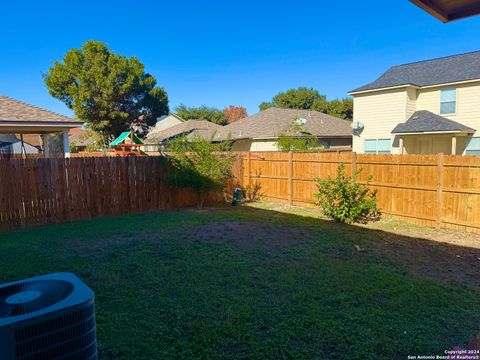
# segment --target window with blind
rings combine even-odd
[[[452,114],[456,113],[456,89],[443,89],[442,91],[441,89],[440,111],[441,114]]]
[[[391,140],[389,139],[366,139],[365,142],[364,153],[369,154],[390,154],[391,152]]]

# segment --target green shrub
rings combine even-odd
[[[371,177],[367,180],[367,184],[360,184],[357,180],[361,170],[355,171],[352,176],[345,176],[345,165],[342,164],[338,166],[336,178],[329,177],[325,180],[321,179],[316,179],[315,181],[318,191],[315,196],[318,200],[314,203],[321,208],[324,215],[338,222],[345,223],[365,223],[379,219],[381,214],[377,206],[376,190],[370,190],[368,185],[371,181]]]
[[[260,190],[262,190],[262,186],[260,182],[256,181],[251,182],[253,183],[247,185],[242,188],[243,194],[244,194],[246,199],[250,201],[256,201],[261,199],[264,195],[264,193]]]
[[[197,207],[202,208],[209,193],[216,192],[221,192],[225,190],[228,181],[232,176],[232,168],[235,158],[229,151],[229,142],[215,143],[213,141],[196,136],[191,139],[184,137],[177,138],[169,144],[173,153],[169,163],[175,167],[169,176],[169,184],[176,187],[185,187],[193,189],[197,195]]]

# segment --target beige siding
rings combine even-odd
[[[247,139],[245,140],[239,140],[234,142],[232,146],[232,151],[251,151],[255,152],[272,151],[279,151],[275,140],[253,140]]]
[[[477,130],[480,130],[480,82],[475,82],[456,86],[442,87],[438,87],[427,89],[423,89],[419,91],[417,102],[417,110],[427,110],[436,114],[440,114],[440,97],[441,89],[446,88],[457,88],[457,97],[456,114],[446,115],[441,115],[452,120],[453,120]]]
[[[413,88],[408,88],[407,90],[406,103],[406,119],[404,120],[408,120],[413,114],[416,110],[417,104],[416,106],[417,98],[417,89]]]
[[[364,139],[377,139],[388,138],[395,140],[391,135],[391,130],[399,123],[406,122],[415,111],[426,110],[440,115],[440,98],[441,90],[445,88],[457,88],[457,97],[456,114],[441,115],[470,127],[479,130],[474,136],[480,136],[480,81],[451,86],[441,86],[423,89],[409,88],[368,93],[355,95],[354,104],[354,121],[361,121],[365,126],[364,131],[358,136],[354,136],[353,145],[353,150],[360,153],[364,152]],[[423,135],[427,141],[432,141],[431,148],[432,153],[444,152],[448,154],[451,150],[451,135],[437,136]],[[405,152],[410,153],[417,153],[419,148],[418,137],[411,136],[404,138]],[[459,137],[457,141],[457,154],[463,154],[465,149],[465,138]],[[399,148],[394,146],[391,153],[399,153]],[[397,138],[395,146],[399,143]]]
[[[400,89],[364,94],[356,95],[354,99],[354,121],[358,121],[366,125],[360,135],[354,135],[353,140],[353,151],[360,153],[364,153],[364,141],[367,139],[389,139],[393,140],[391,132],[398,123],[405,122],[407,114],[407,93],[405,89]],[[394,148],[392,152],[397,153],[399,148]]]
[[[451,155],[452,145],[452,134],[447,134],[445,135],[412,135],[404,136],[404,154],[417,154],[422,153],[420,146],[420,142],[423,142],[424,146],[426,146],[427,152],[424,151],[423,153],[428,154],[434,154],[443,153],[447,155]],[[465,151],[466,141],[466,137],[457,136],[456,145],[456,154],[461,155]]]
[[[171,115],[170,115],[157,122],[153,131],[157,132],[160,131],[164,130],[173,126],[181,123],[181,121],[177,118]]]
[[[264,151],[279,151],[276,141],[272,140],[253,140],[251,147],[251,151],[261,152]]]

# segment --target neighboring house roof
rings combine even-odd
[[[480,79],[480,51],[456,55],[401,65],[392,67],[375,81],[351,91],[351,93],[387,88],[410,85],[419,87],[437,85],[472,80]]]
[[[404,123],[399,124],[393,129],[392,134],[424,133],[439,132],[462,132],[471,133],[476,131],[473,129],[464,125],[428,111],[417,111]]]
[[[20,130],[26,130],[33,132],[36,130],[45,132],[52,131],[60,131],[74,127],[78,127],[82,125],[82,122],[63,115],[58,114],[11,98],[4,96],[0,96],[0,130],[11,132],[23,132]]]
[[[480,4],[478,0],[410,0],[410,1],[429,13],[443,22],[448,22],[480,14]]]
[[[171,116],[174,117],[180,121],[184,122],[185,120],[175,113],[171,112],[170,112],[166,115],[164,115],[158,118],[157,117],[157,122],[161,121]]]
[[[89,132],[81,128],[74,128],[69,131],[69,137],[70,143],[74,143],[75,146],[86,146],[93,145],[96,141],[89,136]]]
[[[218,131],[214,138],[216,140],[225,140],[229,139],[234,140],[250,138],[253,139],[266,139],[277,138],[279,135],[289,133],[294,122],[298,119],[302,119],[306,120],[302,130],[312,135],[320,137],[352,137],[351,121],[341,119],[316,111],[277,108],[273,107],[225,126]]]
[[[171,138],[179,136],[183,134],[186,135],[190,134],[195,131],[216,131],[222,129],[223,127],[219,125],[213,123],[206,120],[188,120],[181,123],[165,129],[161,131],[152,132],[147,135],[146,142],[149,143],[160,143]]]
[[[130,130],[125,132],[122,132],[119,136],[110,143],[110,147],[113,147],[118,145],[124,141],[131,138],[135,144],[143,144],[143,141],[136,136],[135,134],[131,134]]]
[[[170,113],[167,115],[165,115],[158,118],[156,124],[152,127],[150,128],[146,137],[151,137],[155,134],[165,130],[166,129],[173,126],[186,121],[174,113]]]
[[[23,141],[37,148],[41,148],[43,146],[43,142],[41,136],[37,134],[23,134],[23,136],[21,134],[17,134],[16,137],[19,141],[23,137]]]

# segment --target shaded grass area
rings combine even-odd
[[[97,327],[100,355],[104,359],[402,359],[408,354],[440,354],[456,345],[464,345],[480,328],[480,281],[471,261],[462,268],[445,266],[438,270],[437,258],[457,258],[458,253],[478,251],[401,236],[375,229],[336,224],[303,214],[301,210],[283,213],[259,207],[218,208],[201,211],[189,210],[152,213],[99,219],[0,234],[0,282],[8,281],[51,272],[70,271],[80,276],[96,293]],[[396,250],[404,248],[421,250],[408,252],[409,258],[417,256],[420,269],[435,268],[437,272],[422,271],[394,255]],[[465,270],[471,275],[467,278],[450,275]],[[395,252],[386,243],[395,245]]]

